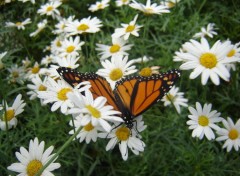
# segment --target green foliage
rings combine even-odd
[[[118,147],[109,152],[104,151],[108,140],[100,140],[95,143],[86,144],[74,141],[62,152],[57,161],[61,164],[61,168],[53,172],[56,176],[74,175],[78,176],[83,175],[147,175],[151,176],[160,175],[182,175],[191,176],[216,175],[220,176],[231,175],[238,175],[240,171],[239,162],[239,153],[234,151],[228,153],[221,148],[222,144],[215,141],[199,140],[191,137],[191,133],[186,124],[188,112],[186,107],[179,116],[173,107],[165,107],[159,103],[144,114],[144,120],[148,127],[143,133],[143,140],[146,144],[145,151],[138,156],[130,153],[127,161],[122,160]],[[41,60],[45,55],[42,50],[56,37],[51,33],[57,21],[48,17],[49,24],[47,28],[35,38],[30,38],[29,34],[36,29],[37,23],[45,18],[36,14],[37,10],[44,1],[38,1],[34,6],[30,2],[24,3],[15,1],[9,4],[1,5],[0,10],[4,12],[0,14],[0,52],[8,51],[7,57],[3,60],[5,67],[0,73],[0,100],[5,99],[9,102],[20,92],[27,104],[24,113],[20,115],[18,119],[19,123],[15,129],[0,132],[0,175],[14,174],[6,169],[10,164],[16,162],[15,153],[22,146],[28,148],[29,140],[38,137],[40,141],[45,141],[47,146],[54,145],[56,151],[66,142],[69,137],[68,133],[71,129],[68,124],[71,117],[63,115],[59,112],[51,112],[50,105],[42,106],[38,99],[31,101],[27,95],[26,85],[12,84],[7,84],[8,67],[16,63],[20,64],[27,56],[32,62]],[[184,42],[189,41],[195,33],[199,31],[202,26],[206,26],[209,22],[215,23],[218,28],[218,36],[212,41],[214,42],[218,39],[225,40],[230,39],[233,43],[239,42],[240,34],[240,13],[238,0],[216,0],[206,1],[182,0],[169,14],[146,16],[140,13],[138,23],[142,26],[139,38],[130,37],[130,43],[135,45],[129,53],[131,59],[145,55],[154,57],[153,62],[137,66],[140,69],[147,65],[160,65],[163,70],[178,68],[179,64],[173,62],[174,52],[178,50]],[[90,16],[96,16],[102,20],[104,26],[99,33],[88,35],[82,38],[86,43],[83,47],[83,55],[79,70],[83,72],[95,71],[101,67],[95,47],[97,43],[110,44],[112,33],[116,27],[120,27],[120,23],[127,23],[139,12],[126,6],[119,8],[112,2],[110,7],[98,12],[90,13],[87,9],[87,5],[96,2],[87,0],[66,0],[60,9],[62,16],[67,17],[74,14],[77,19]],[[210,83],[202,87],[200,79],[189,80],[189,71],[184,71],[178,85],[181,91],[186,93],[190,106],[194,106],[197,101],[203,103],[207,102],[213,104],[213,108],[222,113],[223,118],[230,116],[235,120],[240,119],[239,64],[236,71],[231,73],[231,82],[222,81],[220,86],[216,86]],[[32,24],[28,25],[24,31],[19,31],[14,28],[5,28],[5,22],[10,21],[16,22],[28,18],[32,19]]]

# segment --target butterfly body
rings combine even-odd
[[[139,76],[130,76],[117,81],[114,90],[112,90],[110,85],[106,79],[94,73],[80,73],[76,71],[69,68],[61,67],[57,69],[57,70],[64,80],[74,87],[79,83],[84,81],[88,81],[92,84],[90,90],[95,98],[99,96],[104,96],[107,100],[107,104],[113,106],[114,109],[120,111],[125,124],[128,128],[132,128],[135,118],[143,113],[147,110],[154,104],[160,100],[171,88],[176,81],[180,76],[180,71],[176,70],[171,70],[167,72],[159,74],[155,74],[151,76],[147,77]]]

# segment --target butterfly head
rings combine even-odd
[[[133,125],[133,121],[134,117],[132,117],[132,116],[129,112],[125,112],[125,116],[124,114],[122,117],[124,121],[124,125],[125,124],[127,128],[132,129]]]
[[[133,127],[134,126],[132,121],[125,121],[125,124],[127,128],[132,129]]]

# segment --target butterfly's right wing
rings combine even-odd
[[[172,87],[178,79],[180,76],[180,71],[178,70],[170,70],[170,71],[163,73],[159,74],[155,74],[149,77],[135,76],[131,76],[123,79],[117,82],[114,91],[115,96],[118,101],[118,106],[123,113],[127,116],[128,115],[135,117],[141,114],[147,110],[153,105],[161,99]]]
[[[57,70],[64,80],[72,86],[74,87],[80,83],[84,81],[89,81],[91,85],[91,86],[90,90],[93,95],[94,99],[100,96],[104,96],[107,100],[107,104],[113,106],[113,107],[115,110],[119,110],[117,104],[116,106],[116,101],[112,90],[110,85],[105,78],[102,77],[94,73],[80,73],[75,70],[65,67],[59,67]]]

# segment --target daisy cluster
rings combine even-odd
[[[92,15],[81,18],[76,15],[64,16],[63,0],[49,0],[39,6],[35,13],[42,18],[37,22],[30,18],[13,22],[6,21],[5,28],[14,28],[20,32],[25,31],[31,25],[37,29],[27,34],[31,40],[40,37],[50,30],[52,37],[47,46],[43,50],[44,57],[37,61],[33,61],[29,56],[22,60],[20,65],[15,63],[9,66],[5,63],[11,55],[8,51],[2,52],[0,56],[0,70],[7,71],[9,76],[5,79],[8,84],[25,85],[28,90],[26,94],[31,101],[37,99],[41,102],[42,106],[49,104],[51,112],[60,111],[63,115],[71,117],[69,124],[69,135],[75,135],[74,140],[87,143],[95,142],[99,139],[107,139],[106,152],[118,146],[123,160],[128,160],[129,151],[137,155],[144,151],[146,145],[142,139],[141,133],[147,128],[141,115],[136,117],[132,128],[126,127],[119,111],[108,105],[106,97],[100,96],[95,98],[91,91],[91,86],[89,82],[83,82],[73,87],[63,80],[56,70],[60,67],[65,67],[81,70],[81,64],[85,64],[90,50],[97,53],[98,58],[94,62],[99,65],[96,74],[105,78],[113,90],[118,80],[137,73],[142,76],[150,76],[154,74],[159,74],[160,66],[151,66],[140,69],[145,64],[157,59],[144,55],[137,58],[131,58],[131,52],[134,47],[133,40],[141,37],[144,26],[144,18],[156,15],[167,15],[176,6],[181,5],[181,0],[166,0],[156,3],[148,0],[143,4],[134,0],[115,0],[115,7],[125,6],[135,12],[127,22],[123,22],[113,27],[106,40],[94,41],[96,36],[107,26],[107,22],[96,15],[97,11],[102,11],[106,8],[111,8],[110,0],[103,0],[85,6]],[[174,55],[173,61],[182,64],[178,67],[187,75],[191,69],[189,79],[195,79],[201,75],[201,85],[208,86],[209,77],[214,86],[225,82],[229,82],[231,78],[231,73],[237,70],[237,65],[240,60],[240,43],[234,43],[229,40],[222,41],[213,39],[218,35],[215,23],[209,23],[206,27],[202,27],[201,31],[190,37]],[[163,105],[173,107],[178,115],[182,115],[183,107],[188,107],[189,112],[187,124],[192,132],[192,136],[201,139],[205,137],[209,140],[224,141],[223,147],[229,152],[233,148],[238,151],[240,144],[240,118],[236,123],[229,117],[223,118],[220,113],[212,109],[212,103],[206,103],[202,106],[197,100],[195,108],[188,104],[188,99],[184,97],[185,93],[180,91],[180,87],[175,86],[161,99]],[[52,162],[51,159],[57,154],[53,154],[53,145],[44,150],[45,143],[36,137],[29,142],[29,150],[23,147],[15,154],[20,163],[11,164],[7,169],[25,175],[35,175],[46,165],[42,175],[52,175],[52,171],[59,168],[61,164],[55,163],[56,157]],[[0,106],[0,129],[5,132],[16,127],[18,122],[17,118],[24,110],[26,103],[21,94],[18,94],[10,107],[5,99]],[[35,6],[40,5],[34,0],[17,0],[23,3],[28,2]],[[92,40],[96,43],[93,47]],[[4,1],[9,4],[12,1]]]
[[[206,27],[202,27],[200,32],[194,34],[193,39],[183,44],[180,50],[175,52],[174,61],[183,63],[179,66],[181,70],[193,70],[190,74],[189,78],[194,79],[201,75],[201,84],[206,85],[210,77],[213,84],[220,85],[220,78],[225,81],[229,82],[231,77],[230,76],[231,70],[236,72],[236,66],[239,61],[240,63],[240,53],[239,43],[233,44],[230,40],[222,41],[219,40],[215,41],[213,39],[217,34],[216,29],[214,23],[209,23]],[[234,150],[238,151],[240,144],[239,131],[240,131],[239,127],[240,119],[234,124],[233,120],[229,117],[225,118],[221,117],[221,113],[217,112],[216,110],[212,110],[212,104],[205,103],[202,108],[202,105],[198,102],[196,102],[196,109],[190,106],[188,109],[191,114],[187,116],[190,120],[187,121],[187,125],[189,125],[189,129],[192,130],[192,137],[196,137],[202,140],[205,136],[208,140],[212,140],[216,138],[216,141],[225,141],[223,148],[227,148],[228,153],[234,146]],[[224,128],[222,128],[216,124],[222,122]],[[217,133],[219,137],[215,137]],[[211,46],[210,42],[214,44]]]

